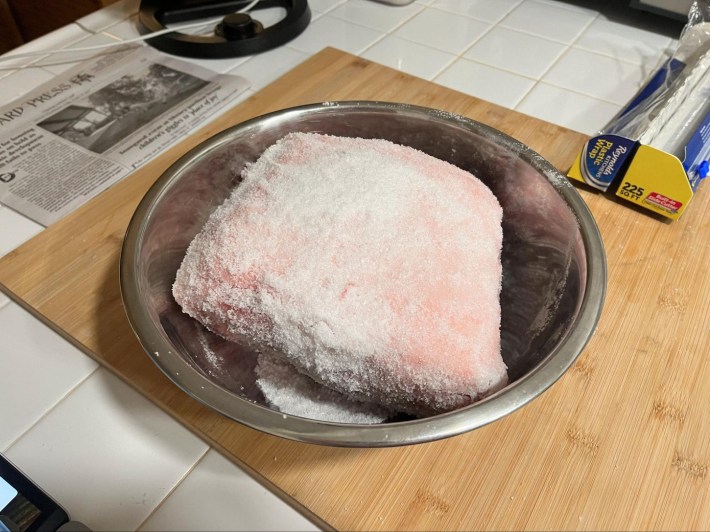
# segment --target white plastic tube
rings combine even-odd
[[[679,76],[675,79],[660,105],[656,108],[645,129],[638,139],[642,144],[651,145],[653,141],[668,124],[671,119],[679,110],[688,96],[693,93],[699,83],[705,76],[710,68],[710,49],[705,49],[695,63],[687,64]]]
[[[659,149],[675,155],[680,159],[684,160],[684,149],[710,110],[710,69],[706,68],[702,76],[694,86],[685,96],[669,118],[666,123],[660,123],[658,118],[653,121],[661,124],[653,136],[644,143]],[[644,135],[643,138],[651,135]]]
[[[617,134],[633,140],[638,140],[643,144],[649,145],[666,129],[669,122],[683,108],[695,113],[695,107],[683,107],[683,102],[694,92],[710,69],[710,22],[702,22],[687,28],[673,57],[685,65],[679,74],[662,88],[641,106],[613,120],[602,132]],[[668,131],[668,136],[674,136],[674,132]],[[681,118],[680,123],[689,122]],[[677,121],[674,127],[678,128]]]

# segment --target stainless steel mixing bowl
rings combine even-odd
[[[342,446],[391,446],[424,442],[460,434],[496,420],[527,404],[554,383],[573,363],[593,333],[602,309],[606,284],[605,253],[599,231],[583,200],[563,175],[532,150],[505,134],[469,119],[436,110],[399,104],[372,102],[334,102],[287,109],[247,121],[218,134],[184,155],[159,178],[139,205],[129,225],[122,250],[120,276],[122,295],[129,321],[148,355],[175,384],[204,404],[245,425],[286,438],[315,443]],[[349,137],[381,138],[419,149],[474,173],[494,191],[504,210],[503,226],[502,353],[509,370],[510,384],[499,392],[465,408],[432,417],[373,425],[339,424],[286,415],[269,408],[255,383],[253,354],[217,338],[183,313],[170,295],[174,278],[188,245],[209,216],[239,182],[239,175],[245,164],[256,160],[265,148],[292,131],[318,132]]]

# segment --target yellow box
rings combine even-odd
[[[657,149],[616,135],[599,135],[590,139],[581,151],[568,173],[569,177],[603,191],[611,193],[625,200],[674,220],[681,216],[691,200],[700,181],[704,176],[691,180],[682,163],[676,156]]]

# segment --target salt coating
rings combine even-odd
[[[256,370],[258,387],[264,394],[270,405],[287,414],[340,423],[371,424],[384,422],[392,413],[380,406],[351,400],[342,394],[321,385],[306,376],[299,373],[292,365],[265,354],[259,354]]]
[[[343,395],[422,417],[464,406],[506,385],[506,368],[500,355],[501,207],[489,189],[471,174],[416,150],[382,140],[348,138],[296,132],[278,141],[242,172],[243,181],[213,214],[189,247],[172,290],[184,311],[224,338],[274,353],[314,380]]]

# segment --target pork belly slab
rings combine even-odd
[[[506,368],[500,353],[501,226],[502,210],[492,192],[470,173],[416,150],[379,139],[346,138],[310,133],[291,133],[267,149],[257,161],[243,169],[243,181],[214,213],[189,247],[173,286],[173,295],[185,312],[224,338],[275,354],[314,380],[345,395],[420,417],[465,406],[507,384]]]

